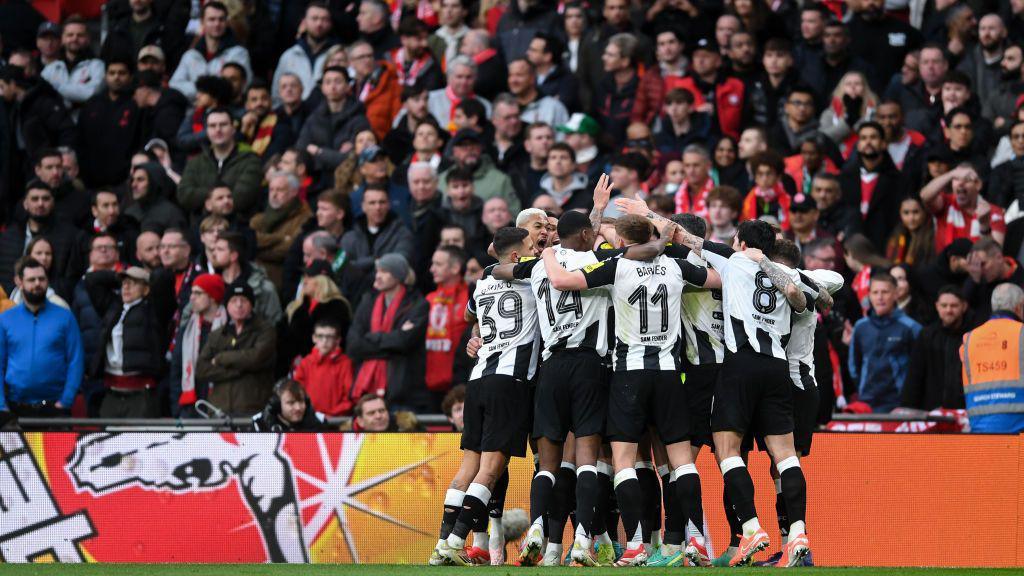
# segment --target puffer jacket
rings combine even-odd
[[[348,156],[339,149],[344,143],[353,141],[357,133],[370,128],[365,106],[355,98],[350,97],[345,103],[341,110],[336,113],[331,113],[325,100],[312,112],[305,122],[295,146],[300,149],[306,149],[309,144],[313,144],[321,148],[314,158],[316,170],[333,170]]]
[[[208,401],[227,413],[234,415],[250,415],[261,410],[272,392],[276,337],[274,327],[255,315],[246,322],[240,334],[232,321],[211,333],[201,351],[196,371],[196,381],[209,385]]]
[[[123,373],[158,377],[163,371],[166,346],[163,336],[165,331],[164,326],[159,323],[153,306],[148,298],[143,298],[128,310],[123,320],[122,353],[123,362],[122,369]],[[117,302],[107,312],[103,321],[103,331],[90,366],[89,374],[94,377],[103,377],[107,359],[106,349],[112,338],[112,331],[121,317],[124,306],[122,302]]]
[[[169,82],[169,86],[179,91],[191,101],[195,101],[196,93],[195,82],[200,76],[209,75],[219,75],[224,64],[230,62],[237,63],[245,69],[247,78],[252,78],[249,52],[245,47],[237,45],[229,30],[221,40],[219,49],[217,53],[208,58],[205,54],[205,42],[201,37],[197,46],[186,51],[182,56],[180,61]]]
[[[356,85],[355,94],[362,94],[362,90],[368,90],[365,97],[361,98],[366,110],[366,115],[373,131],[381,142],[390,130],[392,122],[402,106],[400,97],[402,89],[393,64],[386,61],[379,61],[377,67],[363,83]]]
[[[313,54],[304,34],[295,44],[285,50],[280,56],[274,73],[272,85],[272,95],[275,103],[280,101],[278,83],[281,76],[286,73],[292,74],[298,77],[302,84],[303,89],[302,100],[308,99],[322,74],[326,61],[327,51],[337,43],[337,39],[332,38],[328,39],[318,54]]]
[[[86,52],[81,59],[75,62],[70,62],[63,58],[57,60],[47,65],[40,74],[42,78],[51,84],[64,99],[67,107],[76,107],[82,105],[87,100],[100,91],[104,85],[105,65],[103,61],[92,57],[91,52]]]
[[[232,191],[236,213],[246,215],[253,213],[259,204],[261,197],[262,166],[258,156],[237,146],[223,162],[218,162],[210,148],[205,148],[201,154],[189,160],[184,169],[177,191],[177,199],[182,208],[193,214],[198,214],[203,208],[207,193],[213,185],[219,181],[225,183]]]
[[[860,400],[871,406],[876,413],[886,413],[900,405],[902,388],[908,371],[913,343],[921,330],[921,326],[898,309],[884,317],[878,316],[872,311],[855,324],[850,346],[848,360],[851,377],[857,384]]]

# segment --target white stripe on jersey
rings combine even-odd
[[[537,298],[538,320],[544,343],[542,358],[548,360],[553,350],[584,348],[594,349],[602,358],[608,351],[608,311],[611,301],[608,289],[602,288],[566,292],[558,291],[551,286],[542,260],[538,259],[532,267],[529,279],[533,291]],[[599,261],[593,251],[582,252],[556,246],[554,250],[555,259],[567,270],[577,270]]]
[[[531,292],[529,281],[501,281],[490,276],[489,272],[478,282],[469,304],[470,312],[476,315],[483,344],[478,352],[477,361],[471,373],[470,380],[496,374],[511,376],[524,381],[531,379],[535,373],[539,348],[536,301]]]
[[[611,284],[615,321],[616,346],[612,355],[614,371],[655,370],[679,370],[678,348],[681,344],[681,293],[686,284],[683,267],[691,269],[692,279],[698,278],[697,271],[706,272],[687,262],[662,255],[650,262],[646,262],[617,258],[587,267],[584,272],[588,275],[588,285],[596,286]],[[599,271],[602,266],[614,267],[614,276],[609,269]]]
[[[722,291],[718,289],[712,290],[699,289],[684,292],[682,296],[682,319],[686,340],[686,356],[690,365],[702,365],[719,364],[723,362],[725,349],[724,338],[724,318],[722,304]],[[698,266],[707,267],[707,262],[692,250],[686,255],[686,260]]]
[[[809,302],[808,308],[801,312],[793,314],[791,329],[791,336],[786,348],[788,358],[790,375],[793,382],[799,389],[805,389],[805,383],[816,387],[814,357],[814,344],[818,313],[814,309],[813,304]],[[800,274],[805,274],[821,288],[833,293],[843,286],[843,277],[834,271],[826,270],[815,270],[813,271],[800,271]]]
[[[725,323],[725,342],[729,350],[735,353],[743,344],[749,344],[754,351],[783,360],[787,360],[785,348],[790,337],[792,308],[783,294],[772,284],[771,280],[760,268],[758,264],[740,252],[734,252],[727,258],[708,249],[706,243],[702,253],[706,259],[721,275],[723,287],[723,310],[727,319]],[[816,289],[805,287],[796,271],[782,265],[776,264],[784,271],[802,288],[816,293]]]

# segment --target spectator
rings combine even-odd
[[[26,253],[26,247],[35,237],[43,237],[47,239],[52,249],[52,264],[48,268],[53,285],[65,296],[70,296],[64,284],[71,279],[76,279],[81,275],[82,265],[81,259],[82,233],[74,227],[60,224],[54,216],[54,195],[50,187],[36,180],[29,185],[21,205],[27,214],[26,222],[13,221],[0,236],[0,285],[10,294],[14,287],[14,265],[16,260]]]
[[[722,58],[718,46],[713,38],[700,38],[689,47],[691,54],[691,66],[687,76],[678,82],[678,86],[693,93],[695,108],[699,111],[713,110],[719,133],[735,139],[740,138],[746,106],[746,90],[742,81],[725,73],[722,69]],[[713,108],[705,104],[713,103]]]
[[[528,59],[523,58],[510,61],[508,65],[508,81],[509,91],[516,97],[521,109],[521,119],[525,124],[544,123],[550,126],[561,125],[568,121],[569,116],[565,105],[555,97],[543,95],[539,90],[537,83],[537,71]]]
[[[79,17],[72,16],[64,20],[61,36],[61,52],[59,58],[46,65],[41,72],[41,77],[52,85],[64,99],[66,105],[72,109],[78,109],[90,98],[102,90],[105,66],[103,61],[93,56],[87,23]]]
[[[609,38],[602,57],[603,73],[597,77],[590,109],[599,120],[603,132],[615,142],[623,142],[636,97],[639,84],[638,68],[639,42],[634,34],[622,33]]]
[[[995,167],[988,182],[988,188],[984,197],[995,205],[1006,209],[1005,220],[1007,224],[1021,217],[1024,207],[1024,180],[1020,180],[1020,175],[1024,174],[1024,121],[1015,121],[1010,128],[1009,133],[1013,158]]]
[[[514,211],[518,211],[521,204],[516,194],[511,180],[508,175],[500,171],[489,157],[483,154],[483,148],[480,134],[473,130],[466,129],[460,131],[454,136],[449,144],[454,165],[470,171],[473,175],[475,194],[485,201],[493,197],[502,197]],[[454,166],[441,174],[441,192],[447,192],[447,176]]]
[[[360,39],[369,43],[373,47],[375,59],[385,59],[391,51],[397,48],[400,44],[399,38],[392,29],[388,20],[389,6],[382,0],[369,0],[359,3],[357,20]]]
[[[353,216],[357,218],[362,215],[362,199],[368,186],[373,186],[386,189],[391,202],[391,208],[394,214],[402,218],[403,222],[407,225],[411,223],[409,208],[410,200],[408,187],[395,183],[396,179],[391,177],[394,168],[390,163],[384,150],[374,143],[366,146],[358,155],[358,187],[349,195],[353,208]]]
[[[183,229],[187,227],[187,219],[180,209],[170,199],[174,193],[174,185],[158,162],[147,162],[131,171],[131,197],[125,209],[125,214],[138,222],[141,228],[154,231],[160,234],[170,228]]]
[[[935,319],[934,302],[925,302],[916,284],[916,280],[912,275],[912,268],[906,264],[894,264],[888,271],[896,281],[896,297],[897,307],[909,317],[924,326]]]
[[[367,291],[373,282],[372,269],[377,258],[385,254],[394,252],[403,255],[408,261],[414,253],[413,240],[412,235],[397,216],[391,211],[388,193],[386,189],[376,186],[369,186],[363,194],[362,203],[363,215],[356,219],[355,226],[342,237],[341,245],[348,258],[348,269],[343,282],[342,291],[346,296],[354,298],[359,297]]]
[[[973,433],[1009,433],[1016,434],[1024,430],[1024,419],[1019,404],[1022,386],[1021,364],[1008,361],[1007,357],[1023,349],[1021,320],[1024,316],[1024,293],[1018,284],[1004,283],[995,288],[992,294],[991,304],[992,314],[988,321],[964,336],[964,343],[960,352],[964,368],[962,379],[967,411]],[[989,370],[979,370],[983,366],[993,367]],[[993,345],[1000,340],[1002,345]]]
[[[186,165],[177,190],[177,199],[183,209],[194,215],[198,214],[209,190],[217,183],[223,183],[231,189],[236,211],[243,215],[254,213],[259,201],[259,188],[261,175],[259,158],[255,154],[241,149],[235,138],[235,131],[230,113],[226,109],[216,108],[206,114],[205,123],[210,145],[198,155],[190,159]]]
[[[60,148],[40,149],[33,167],[34,175],[38,181],[49,186],[53,193],[54,201],[54,216],[57,220],[80,227],[86,221],[88,214],[88,193],[83,187],[79,188],[64,168],[63,155]],[[19,211],[15,213],[16,219],[23,219],[23,214]]]
[[[893,100],[882,100],[876,109],[875,120],[884,127],[888,153],[896,166],[911,184],[911,189],[918,189],[920,175],[923,169],[926,140],[925,136],[919,132],[908,128],[904,124],[903,106],[897,101]]]
[[[189,105],[188,100],[177,90],[163,86],[162,78],[155,72],[141,69],[136,76],[136,82],[133,95],[133,99],[138,109],[139,142],[157,138],[169,144],[177,144],[178,133],[183,124]],[[172,151],[176,156],[178,152],[176,147]],[[160,50],[154,46],[149,48]],[[192,123],[189,127],[191,132]]]
[[[586,175],[576,170],[575,153],[569,145],[563,142],[557,142],[550,146],[546,161],[546,170],[539,182],[538,191],[550,196],[561,211],[576,209],[589,210],[594,204]]]
[[[310,111],[308,106],[302,100],[303,86],[299,77],[291,73],[283,73],[274,85],[279,97],[280,103],[274,110],[278,123],[274,129],[280,130],[281,140],[286,143],[287,148],[282,154],[282,159],[290,153],[294,156],[300,150],[292,148],[296,143]],[[307,173],[313,169],[311,163],[305,161],[301,164],[308,164]],[[300,151],[305,154],[304,150]]]
[[[298,81],[302,100],[309,98],[315,86],[320,79],[326,62],[328,50],[337,44],[338,40],[332,34],[332,21],[328,4],[320,0],[315,0],[307,4],[301,27],[303,31],[294,44],[283,52],[278,59],[272,82],[274,102],[283,102],[281,79],[287,74]]]
[[[1024,62],[1024,48],[1016,44],[1010,44],[1003,49],[997,83],[982,100],[982,112],[985,117],[992,120],[995,128],[1002,130],[1014,122],[1017,109],[1016,96],[1019,90],[1022,79],[1022,62]]]
[[[402,108],[395,117],[391,129],[383,140],[383,145],[393,162],[401,163],[413,153],[415,134],[421,125],[427,123],[436,126],[436,121],[430,114],[428,110],[428,91],[421,86],[407,86],[402,89],[401,97]],[[440,149],[440,142],[436,147]],[[439,126],[436,131],[440,133]]]
[[[266,407],[259,413],[252,417],[254,429],[258,432],[318,432],[325,429],[324,423],[320,420],[319,415],[315,413],[312,398],[306,394],[302,383],[293,380],[285,379],[275,385]]]
[[[48,282],[46,271],[39,262],[29,258],[20,262],[15,273],[22,285],[25,299],[24,304],[15,307],[0,315],[0,364],[3,368],[0,390],[0,413],[9,411],[20,416],[50,416],[68,412],[73,403],[82,379],[84,365],[82,345],[78,326],[71,312],[64,308],[49,304],[46,297]]]
[[[109,63],[112,57],[141,58],[140,52],[147,47],[161,47],[161,55],[166,53],[175,63],[185,49],[185,37],[189,16],[189,6],[176,3],[162,3],[156,4],[154,0],[136,0],[132,2],[125,2],[129,9],[128,13],[118,18],[116,13],[117,3],[111,3],[106,7],[111,21],[101,51],[103,58]]]
[[[442,402],[442,410],[452,427],[452,431],[458,432],[462,432],[464,427],[464,409],[466,393],[466,384],[459,384],[452,387],[445,396]]]
[[[385,60],[374,59],[372,48],[367,42],[358,41],[349,47],[349,58],[354,72],[353,89],[358,95],[358,100],[363,104],[370,126],[380,141],[385,137],[401,107],[400,97],[401,89],[394,65]]]
[[[162,372],[167,342],[163,339],[164,331],[150,298],[150,273],[140,267],[131,267],[117,275],[121,282],[121,303],[115,302],[104,317],[100,346],[92,360],[90,375],[102,379],[106,390],[99,410],[102,418],[157,418],[162,414],[157,384]]]
[[[580,113],[574,113],[567,123],[556,127],[557,132],[564,134],[565,142],[571,146],[576,154],[577,169],[587,175],[589,184],[594,185],[605,170],[608,162],[596,144],[601,131],[599,124],[590,116]]]
[[[919,198],[909,197],[903,200],[900,205],[900,223],[894,230],[888,241],[886,252],[886,258],[896,264],[907,264],[913,266],[930,262],[935,256],[935,225],[933,219],[927,217],[927,211]]]
[[[233,118],[236,114],[228,108],[233,102],[233,89],[229,81],[218,76],[206,75],[198,78],[195,83],[195,92],[194,105],[188,109],[181,123],[175,139],[177,149],[181,152],[192,154],[200,152],[204,145],[210,145],[206,129],[206,117],[208,113],[219,108],[227,109]]]
[[[453,3],[449,0],[449,4],[441,6],[440,14],[453,28],[443,24],[436,32],[438,36],[428,39],[432,28],[417,17],[407,16],[401,19],[397,30],[402,46],[391,53],[399,87],[419,87],[427,91],[442,88],[444,84],[443,63],[456,57],[458,52],[458,42],[469,30],[462,21],[466,12],[461,2]],[[447,57],[432,51],[431,46],[443,44],[445,40],[435,43],[431,41],[439,38],[444,33],[449,44],[439,50],[448,53]]]
[[[949,284],[962,286],[968,277],[968,257],[972,244],[969,239],[963,239],[955,240],[941,252],[930,263],[916,266],[913,271],[918,285],[929,302],[934,302],[937,298],[938,287]]]
[[[973,322],[961,290],[957,286],[948,285],[940,288],[938,299],[935,303],[938,320],[924,327],[913,347],[905,383],[902,391],[900,407],[929,411],[937,408],[952,409],[964,409],[964,393],[961,380],[962,366],[959,353],[964,334],[970,330]]]
[[[899,406],[901,393],[909,364],[911,348],[921,329],[920,325],[896,307],[896,280],[886,272],[875,272],[870,279],[870,298],[871,310],[868,316],[857,321],[854,327],[849,352],[849,369],[852,377],[858,384],[859,400],[867,404],[876,413],[886,413]]]
[[[579,91],[579,82],[576,76],[562,61],[565,46],[553,31],[539,31],[530,42],[525,54],[526,58],[535,69],[537,81],[537,88],[542,96],[549,96],[555,98],[561,102],[568,111],[576,111],[580,110]],[[556,126],[565,122],[559,122],[550,124]]]
[[[720,186],[712,188],[708,193],[705,200],[707,214],[706,218],[711,227],[708,233],[708,239],[728,245],[732,244],[737,231],[736,222],[741,210],[741,195],[736,189],[729,186]]]
[[[314,342],[312,338],[315,325],[321,321],[328,321],[339,330],[339,337],[347,332],[352,322],[352,310],[349,301],[343,297],[334,280],[329,261],[320,259],[311,261],[303,270],[303,276],[300,291],[295,300],[289,303],[286,310],[288,324],[287,329],[288,338],[283,347],[284,360],[292,367],[309,353]],[[338,341],[338,346],[344,347],[344,342]]]
[[[351,397],[353,381],[353,370],[351,361],[341,348],[342,332],[338,325],[326,319],[321,319],[314,324],[312,335],[313,348],[300,362],[294,371],[294,379],[308,389],[310,403],[317,412],[330,416],[347,416],[351,414],[354,401]]]
[[[864,121],[857,129],[857,157],[847,164],[840,176],[840,181],[844,202],[850,211],[859,211],[861,222],[859,226],[875,246],[884,246],[891,232],[899,222],[899,206],[905,194],[903,189],[901,176],[885,149],[885,131],[876,121]]]
[[[455,166],[444,175],[447,186],[447,192],[443,200],[442,207],[447,221],[460,226],[464,231],[469,239],[473,240],[485,237],[484,229],[482,218],[484,203],[476,193],[472,175],[469,171]]]
[[[464,251],[455,247],[439,247],[433,254],[430,271],[437,289],[426,296],[430,320],[426,332],[426,371],[425,382],[427,390],[433,394],[435,402],[441,400],[453,384],[452,371],[454,360],[464,333],[469,326],[465,319],[464,313],[469,297],[469,287],[463,279],[467,257]]]
[[[57,24],[47,21],[42,21],[36,29],[35,46],[39,54],[39,64],[44,67],[59,59],[61,55],[61,29]],[[33,76],[39,74],[37,70]],[[39,14],[33,10],[37,16]]]
[[[900,102],[907,119],[907,125],[922,132],[928,131],[927,118],[933,115],[942,115],[942,88],[949,66],[945,51],[940,45],[929,43],[921,47],[918,65],[918,80],[910,85],[902,85],[896,90],[890,90],[888,97],[896,99]]]
[[[431,291],[434,287],[429,274],[430,261],[433,248],[437,246],[440,239],[440,233],[446,222],[446,217],[442,205],[442,196],[438,189],[438,176],[434,168],[427,162],[418,162],[410,165],[408,172],[408,180],[412,203],[410,207],[412,222],[411,231],[415,239],[415,255],[411,263],[419,281],[417,287],[422,291]]]
[[[801,251],[809,244],[818,239],[832,236],[818,227],[819,214],[816,203],[810,195],[799,192],[792,199],[789,216],[790,222],[790,230],[785,234],[786,238],[794,242]]]
[[[424,384],[425,354],[423,343],[428,322],[428,305],[421,295],[411,287],[414,282],[406,257],[390,252],[376,260],[376,274],[373,284],[374,291],[364,295],[357,309],[354,320],[347,337],[346,351],[357,364],[353,396],[360,397],[369,394],[386,397],[392,405],[420,411],[429,410],[430,401]]]
[[[160,235],[152,231],[142,231],[136,239],[136,249],[134,257],[134,262],[150,272],[161,267],[160,253],[159,246],[161,239]]]
[[[629,11],[629,3],[624,0],[613,0],[603,4],[602,14],[605,20],[602,24],[591,26],[579,44],[578,67],[576,72],[580,80],[581,100],[585,110],[597,110],[601,102],[599,86],[610,70],[605,62],[605,55],[612,38],[624,33],[633,40],[626,54],[619,45],[616,56],[618,60],[628,59],[634,69],[641,63],[645,66],[654,62],[650,39],[639,30],[631,21]],[[613,65],[618,68],[622,63],[618,62]],[[619,42],[626,36],[620,36]],[[630,98],[630,110],[633,102]]]
[[[1003,210],[979,196],[982,182],[975,168],[971,164],[963,163],[953,170],[930,181],[921,191],[920,197],[923,203],[936,218],[936,250],[941,251],[954,240],[960,238],[967,238],[973,241],[987,235],[1000,243],[1004,240],[1006,228]]]
[[[77,135],[75,125],[60,96],[48,82],[26,77],[24,68],[8,65],[0,69],[0,94],[6,107],[18,109],[18,114],[10,119],[10,129],[18,131],[22,137],[11,141],[12,160],[9,165],[12,177],[11,184],[15,189],[23,180],[16,178],[20,168],[26,168],[42,149],[61,145],[75,146]],[[12,198],[6,205],[13,205]]]
[[[525,55],[532,38],[539,32],[549,32],[558,29],[559,16],[556,12],[552,3],[536,0],[524,0],[510,3],[508,8],[501,17],[497,25],[497,40],[500,46],[495,46],[502,54],[511,59],[520,58]]]
[[[680,151],[694,144],[705,147],[709,145],[715,132],[710,116],[706,113],[693,111],[694,98],[692,93],[686,90],[674,88],[665,96],[663,113],[655,118],[652,129],[657,150],[665,158],[679,158]]]
[[[448,63],[449,69],[456,62],[470,62],[476,65],[475,80],[467,80],[465,69],[456,76],[456,83],[466,87],[469,92],[469,97],[479,96],[486,99],[491,100],[508,89],[506,76],[507,70],[504,55],[497,50],[492,37],[482,30],[472,29],[464,37],[459,49],[459,56]],[[449,71],[447,83],[449,87],[453,84],[452,76]]]
[[[197,44],[184,53],[169,83],[170,87],[177,90],[191,100],[195,99],[196,94],[195,83],[198,78],[205,75],[219,75],[225,63],[235,63],[242,67],[247,78],[252,77],[249,52],[246,48],[237,44],[233,32],[227,28],[228,10],[225,5],[217,0],[212,0],[203,4],[200,12],[202,33],[197,40]]]
[[[201,351],[196,368],[196,381],[210,385],[208,400],[224,412],[233,415],[247,415],[261,410],[271,393],[275,355],[275,335],[273,324],[263,319],[262,314],[253,312],[257,301],[250,284],[244,281],[231,283],[226,292],[228,321],[224,326],[211,332]]]
[[[89,187],[110,186],[119,184],[128,169],[130,154],[140,147],[139,136],[139,111],[131,96],[132,75],[131,70],[131,60],[108,60],[105,76],[105,89],[87,100],[80,111],[78,128],[80,141],[89,144],[81,149],[84,170],[83,179]]]
[[[289,249],[305,223],[312,215],[308,205],[298,197],[299,183],[295,176],[286,172],[274,172],[268,177],[269,193],[266,209],[252,217],[249,223],[256,236],[257,249],[256,262],[266,270],[267,276],[279,289],[282,284],[282,267]]]
[[[176,333],[171,353],[169,382],[171,399],[171,410],[173,417],[180,414],[191,415],[194,411],[193,406],[198,399],[206,400],[209,395],[208,382],[197,380],[196,376],[197,364],[202,349],[211,333],[222,328],[228,322],[228,316],[224,306],[225,284],[220,276],[208,273],[197,276],[191,285],[188,302],[191,310],[188,320],[180,325]]]
[[[920,47],[922,40],[921,33],[907,23],[884,13],[881,0],[865,0],[850,6],[853,16],[849,23],[849,29],[851,41],[850,49],[852,53],[875,66],[875,79],[871,80],[872,86],[879,86],[898,72],[905,54]]]
[[[279,298],[273,285],[262,268],[252,264],[244,257],[245,245],[244,237],[237,233],[227,232],[219,235],[214,244],[212,264],[224,280],[225,284],[243,284],[249,287],[252,305],[256,315],[268,326],[275,326],[283,317]]]
[[[547,157],[554,140],[554,132],[550,125],[543,123],[532,123],[526,127],[523,145],[526,156],[522,162],[513,165],[509,165],[507,169],[522,205],[528,204],[537,195],[541,180],[547,170]]]
[[[821,52],[816,56],[807,59],[801,69],[801,80],[814,90],[819,108],[830,105],[829,98],[844,75],[852,71],[859,72],[869,79],[869,84],[877,77],[882,77],[877,74],[872,60],[866,59],[851,51],[851,33],[847,25],[839,21],[832,21],[825,24],[822,37]],[[885,81],[890,76],[884,76]]]
[[[276,113],[272,111],[270,91],[269,87],[262,79],[256,79],[245,91],[244,106],[245,110],[240,123],[240,133],[243,141],[249,145],[252,152],[260,156],[269,158],[281,153],[294,143],[297,135],[291,132],[290,127],[283,123]]]
[[[766,151],[755,155],[750,161],[750,166],[755,178],[754,186],[745,197],[740,215],[740,220],[750,220],[769,217],[785,231],[790,229],[790,214],[791,196],[784,186],[781,178],[784,168],[783,160],[778,154],[772,151]]]
[[[978,241],[971,247],[967,257],[967,272],[969,277],[964,283],[964,293],[968,303],[981,319],[988,317],[991,311],[988,306],[997,285],[1004,282],[1010,282],[1024,287],[1024,270],[1014,258],[1003,255],[1000,245],[992,239],[985,238]]]
[[[350,78],[346,69],[339,67],[327,67],[324,71],[321,86],[324,98],[322,103],[310,113],[299,136],[296,146],[307,151],[313,158],[316,171],[321,177],[333,171],[349,154],[355,135],[360,131],[369,129],[370,125],[366,115],[366,109],[358,99],[350,97]]]
[[[385,399],[371,394],[367,394],[359,398],[353,410],[354,420],[352,426],[352,431],[365,432],[377,432],[396,431],[398,428],[392,427],[391,416]]]
[[[610,162],[612,166],[610,176],[613,187],[612,200],[604,212],[605,217],[618,217],[623,214],[616,206],[614,200],[619,197],[634,199],[642,196],[644,192],[641,188],[641,184],[650,168],[648,161],[643,155],[634,152],[615,156]]]
[[[285,260],[283,271],[283,293],[286,297],[295,294],[301,279],[302,268],[309,265],[314,259],[327,259],[331,264],[334,275],[340,274],[347,261],[347,254],[339,249],[351,208],[347,196],[337,192],[328,192],[319,196],[316,201],[315,219],[308,220],[299,237],[293,243]],[[326,232],[319,235],[319,239],[310,239],[317,232]]]
[[[977,34],[978,43],[965,49],[957,69],[968,75],[979,97],[983,100],[997,89],[1001,76],[1001,70],[1000,63],[1003,57],[1006,44],[1007,31],[1002,19],[998,14],[985,14],[978,23]]]

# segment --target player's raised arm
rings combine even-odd
[[[593,207],[590,216],[590,221],[595,234],[600,234],[601,225],[604,211],[609,203],[612,187],[610,177],[606,174],[602,173],[594,190],[593,195]]]
[[[793,310],[800,313],[807,308],[807,297],[790,275],[779,266],[766,257],[760,249],[748,248],[742,252],[753,261],[757,262],[762,272],[764,272],[778,290],[783,293]]]
[[[567,271],[560,265],[555,256],[552,248],[548,247],[543,251],[542,256],[547,276],[552,287],[561,291],[574,291],[587,289],[587,281],[582,271]]]

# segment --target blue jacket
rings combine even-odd
[[[902,387],[907,374],[912,346],[921,329],[920,325],[897,308],[893,313],[884,317],[877,316],[873,311],[855,324],[849,352],[849,368],[852,378],[857,382],[860,400],[868,404],[877,412],[888,412],[900,405]]]
[[[22,304],[0,315],[0,410],[7,410],[7,400],[23,403],[37,403],[44,400],[52,402],[59,400],[65,408],[70,408],[78,391],[84,371],[84,356],[78,324],[69,310],[47,303],[35,315]]]

